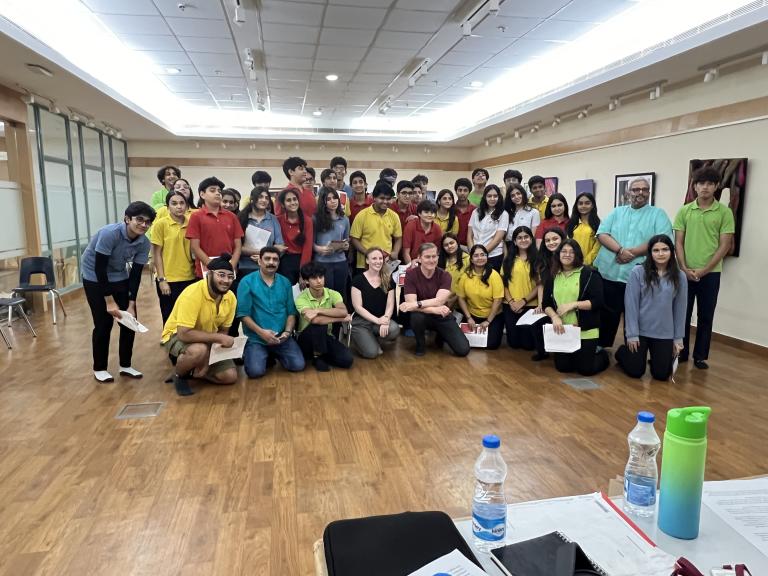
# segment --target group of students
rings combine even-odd
[[[692,306],[698,298],[698,324],[694,363],[705,369],[722,260],[730,247],[734,225],[732,212],[715,199],[720,179],[717,171],[705,167],[692,176],[698,199],[680,209],[673,226],[664,211],[649,205],[650,184],[641,177],[629,184],[630,205],[618,207],[601,222],[593,195],[579,193],[571,215],[563,194],[546,195],[544,178],[533,176],[524,189],[520,172],[509,169],[504,175],[504,194],[482,167],[455,182],[454,190],[428,191],[426,176],[398,181],[394,169],[383,169],[370,195],[364,172],[353,172],[345,184],[347,162],[338,156],[322,174],[319,189],[315,191],[315,174],[302,158],[289,157],[282,166],[289,183],[273,200],[267,172],[253,173],[253,188],[242,210],[240,194],[213,176],[198,184],[198,203],[177,167],[166,166],[157,173],[163,188],[152,196],[155,207],[136,201],[127,207],[124,222],[108,225],[95,233],[83,256],[83,283],[93,317],[94,376],[100,381],[112,381],[106,364],[112,320],[124,309],[133,314],[143,267],[149,263],[150,240],[145,236],[149,225],[157,289],[164,326],[162,341],[176,367],[175,381],[178,394],[190,394],[189,378],[204,378],[219,383],[235,382],[238,373],[232,360],[207,365],[211,345],[232,346],[241,326],[247,340],[243,361],[247,377],[261,377],[275,360],[292,372],[311,364],[319,371],[352,366],[354,356],[338,336],[342,326],[359,357],[374,358],[403,331],[415,338],[415,355],[425,354],[427,330],[456,355],[465,357],[471,348],[455,316],[474,330],[487,332],[487,349],[499,348],[505,335],[509,347],[531,350],[535,361],[547,359],[543,334],[547,322],[558,335],[569,324],[580,326],[582,345],[578,352],[553,354],[557,370],[592,375],[605,369],[623,313],[626,342],[615,351],[616,361],[629,376],[642,377],[650,353],[651,376],[665,381],[670,375],[674,356],[687,361]],[[120,326],[120,374],[142,377],[131,364],[133,333]],[[392,273],[400,262],[408,265],[399,302]],[[546,315],[531,326],[518,326],[517,321],[531,309]]]

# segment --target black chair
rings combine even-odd
[[[35,338],[38,337],[28,317],[23,308],[25,301],[23,297],[13,297],[11,298],[0,298],[0,309],[4,306],[8,308],[8,328],[12,327],[12,312],[14,308],[17,310],[18,316],[24,320]],[[3,338],[10,350],[11,345],[4,333],[3,332]]]
[[[51,298],[53,319],[53,324],[57,324],[56,309],[56,299],[58,301],[66,318],[67,314],[61,298],[60,292],[56,289],[53,259],[49,257],[26,257],[21,260],[19,276],[19,286],[11,292],[14,296],[20,293],[29,292],[48,292]],[[43,274],[45,277],[45,283],[40,285],[31,283],[31,277],[35,274]]]

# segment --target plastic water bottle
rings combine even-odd
[[[653,413],[642,411],[637,414],[637,424],[628,436],[629,456],[624,475],[624,508],[628,513],[643,517],[654,515],[657,493],[658,469],[656,459],[660,446],[660,440],[654,428],[655,417]]]
[[[503,545],[506,533],[506,502],[504,494],[504,483],[507,472],[507,467],[500,453],[500,439],[495,435],[485,435],[482,442],[483,449],[474,466],[475,480],[475,485],[472,509],[472,526],[475,546],[478,550],[485,551]]]

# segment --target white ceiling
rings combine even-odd
[[[377,100],[390,94],[388,88],[412,62],[434,53],[426,47],[442,31],[450,31],[453,37],[446,51],[433,59],[428,75],[395,96],[388,116],[405,117],[443,108],[471,94],[470,81],[488,82],[523,59],[536,58],[556,46],[574,39],[635,3],[630,0],[547,0],[502,2],[499,15],[486,17],[467,38],[461,36],[455,10],[466,12],[474,3],[460,0],[316,0],[309,2],[282,0],[242,1],[246,21],[241,27],[233,23],[234,0],[131,0],[82,0],[128,47],[141,53],[154,63],[155,73],[174,94],[190,103],[208,108],[252,111],[261,98],[268,110],[280,113],[310,115],[319,108],[331,121],[378,114]],[[250,80],[245,50],[253,50],[257,80]],[[324,79],[329,72],[340,76],[335,83]]]

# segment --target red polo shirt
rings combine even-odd
[[[456,205],[456,217],[459,223],[459,227],[458,238],[461,245],[467,245],[467,235],[469,222],[472,212],[477,208],[473,205],[469,204],[462,213],[462,208]]]
[[[566,226],[569,220],[568,218],[564,218],[559,221],[554,217],[542,220],[540,224],[537,228],[535,234],[535,239],[543,239],[545,233],[549,230],[555,228],[559,229],[565,233],[566,231]]]
[[[300,188],[292,183],[290,181],[285,187],[285,189],[291,189],[296,191],[298,195],[300,207],[305,217],[311,218],[315,215],[317,208],[317,200],[312,189],[306,188]],[[275,215],[278,216],[283,213],[283,208],[280,202],[275,202]]]
[[[204,206],[191,214],[186,233],[186,239],[198,239],[200,243],[200,248],[210,257],[218,256],[225,252],[232,253],[234,249],[234,241],[242,239],[244,234],[238,219],[234,214],[222,208],[215,214]],[[196,259],[195,266],[196,277],[202,278],[201,261]]]
[[[349,215],[350,225],[353,223],[354,219],[360,211],[373,204],[373,199],[371,195],[366,194],[364,202],[360,203],[356,200],[354,196],[349,197],[350,207],[350,211]]]
[[[412,215],[417,215],[416,208],[417,206],[411,203],[408,204],[405,210],[401,210],[400,205],[396,202],[389,208],[397,213],[400,219],[401,225],[402,230],[405,231],[407,220]]]
[[[412,260],[417,258],[419,249],[422,244],[430,242],[435,244],[439,249],[442,236],[442,230],[436,222],[432,222],[429,230],[425,232],[420,219],[409,220],[405,226],[403,236],[403,254],[408,253]]]
[[[304,215],[304,244],[297,243],[297,238],[301,231],[300,226],[298,221],[294,222],[289,221],[286,214],[282,214],[277,217],[281,230],[284,242],[287,248],[286,252],[290,254],[301,254],[301,260],[300,264],[303,265],[311,261],[313,252],[313,242],[314,236],[312,219]]]

